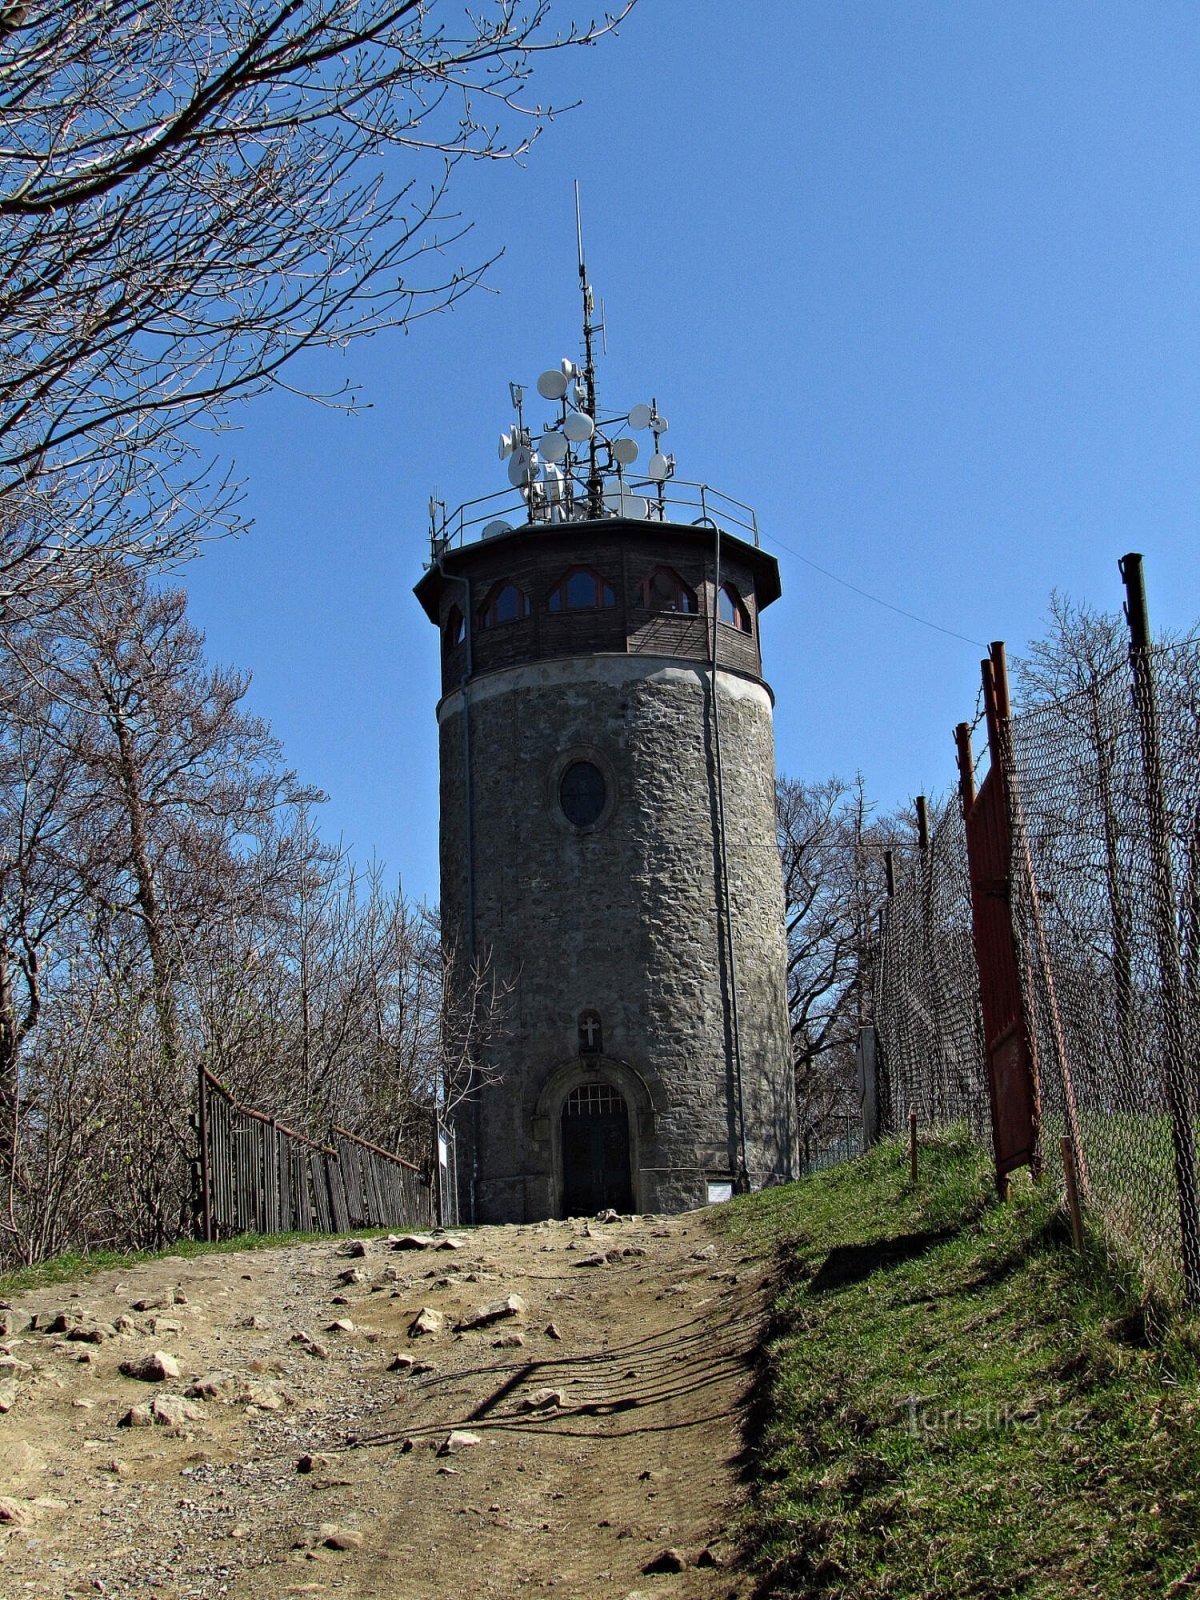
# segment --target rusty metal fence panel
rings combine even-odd
[[[370,1227],[426,1227],[434,1225],[432,1189],[415,1165],[335,1125],[325,1145],[238,1103],[220,1081],[202,1067],[199,1077],[199,1138],[197,1216],[199,1236],[210,1240],[244,1233],[341,1232]]]

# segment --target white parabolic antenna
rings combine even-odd
[[[583,443],[590,439],[594,432],[594,422],[590,416],[582,412],[569,412],[563,425],[563,430],[567,438],[573,443]]]
[[[614,515],[633,520],[645,520],[648,516],[648,503],[645,498],[628,492],[620,492],[614,489],[605,494],[605,506]]]
[[[487,538],[511,531],[511,525],[503,520],[494,520],[486,525],[482,531],[482,537]]]
[[[622,437],[614,441],[612,445],[613,458],[622,465],[629,465],[637,460],[639,453],[639,448],[636,441],[627,437]]]
[[[663,454],[655,452],[650,458],[647,464],[646,471],[649,478],[659,481],[667,479],[669,469],[667,459]]]
[[[516,443],[515,430],[505,430],[500,436],[498,447],[498,453],[499,459],[503,460],[513,453]]]
[[[544,431],[538,441],[538,452],[545,461],[552,463],[558,463],[564,460],[567,453],[568,446],[566,438],[559,432],[552,430]]]
[[[536,385],[539,395],[548,400],[559,400],[566,394],[567,386],[567,376],[560,370],[551,369],[544,372],[538,377]]]
[[[632,407],[628,415],[629,425],[636,430],[642,430],[649,426],[653,414],[650,406],[640,403]]]
[[[515,486],[522,486],[541,477],[542,469],[541,463],[527,446],[523,446],[514,452],[508,466],[509,481]]]

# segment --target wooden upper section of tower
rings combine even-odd
[[[777,561],[756,545],[708,525],[607,517],[566,523],[532,524],[469,543],[441,549],[414,591],[426,614],[440,629],[443,693],[483,674],[541,660],[597,653],[639,654],[710,663],[715,649],[719,667],[761,680],[760,615],[781,593]]]

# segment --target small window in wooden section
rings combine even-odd
[[[447,616],[444,631],[444,639],[446,647],[450,649],[460,644],[465,640],[466,632],[465,618],[461,610],[456,606],[452,606]]]
[[[568,570],[550,592],[547,607],[552,611],[610,608],[616,605],[616,597],[613,588],[592,568],[576,567]]]
[[[721,587],[718,597],[718,614],[719,620],[747,633],[751,632],[751,624],[748,610],[733,584],[726,584]]]
[[[660,565],[648,575],[643,586],[643,603],[646,608],[655,611],[665,611],[695,614],[699,611],[696,592],[687,585],[673,568]]]
[[[531,614],[531,603],[529,597],[512,581],[502,581],[493,587],[479,613],[479,627],[486,629],[527,617]]]

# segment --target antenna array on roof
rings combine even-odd
[[[595,321],[595,302],[584,258],[579,186],[576,180],[575,191],[579,279],[583,309],[583,366],[566,357],[559,366],[542,372],[535,383],[538,396],[558,409],[535,438],[524,422],[524,387],[509,384],[517,423],[500,435],[499,456],[508,462],[509,482],[521,489],[532,521],[559,522],[615,516],[641,518],[663,513],[666,483],[676,471],[674,457],[661,452],[661,436],[667,431],[668,421],[659,414],[656,401],[636,404],[628,412],[602,413],[598,407],[593,336],[603,332],[603,317]],[[639,444],[626,430],[653,432],[654,449],[640,479],[629,472],[640,456]]]

